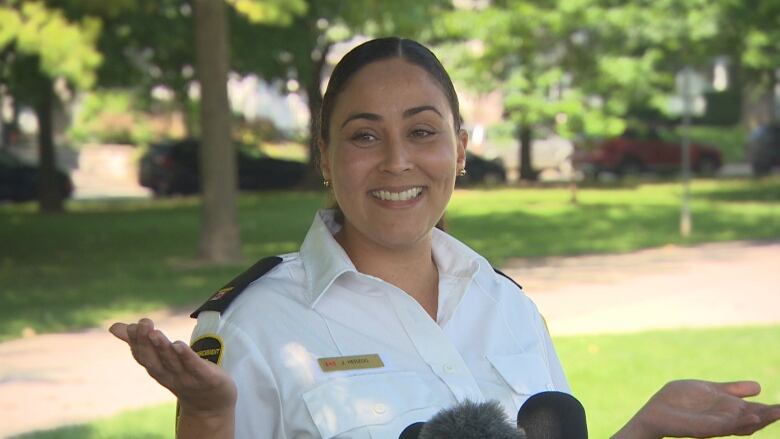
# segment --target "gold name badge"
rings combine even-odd
[[[321,358],[317,360],[321,368],[324,372],[328,372],[361,369],[380,368],[384,367],[384,365],[378,354],[371,354],[367,355],[363,355],[339,357]]]

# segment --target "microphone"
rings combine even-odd
[[[421,430],[425,424],[425,422],[418,422],[411,424],[404,429],[400,434],[399,439],[419,439],[419,437]]]
[[[462,403],[441,411],[427,422],[418,422],[410,425],[400,434],[399,439],[450,439],[454,438],[463,439],[526,439],[526,436],[510,423],[504,411],[496,401],[492,401],[479,403],[467,400]]]
[[[527,439],[587,439],[588,435],[585,413],[583,406],[577,399],[566,393],[554,391],[548,391],[533,395],[522,405],[518,413],[517,422],[517,427],[525,432]]]

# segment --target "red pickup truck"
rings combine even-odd
[[[622,176],[647,172],[674,172],[680,169],[682,162],[682,148],[681,141],[675,138],[671,133],[650,129],[643,130],[635,129],[627,129],[621,136],[603,141],[594,148],[580,151],[575,155],[575,165],[589,177],[597,177],[599,173],[608,172]],[[716,173],[722,164],[722,156],[720,151],[712,146],[691,142],[689,152],[691,167],[694,172],[701,175],[712,175]]]

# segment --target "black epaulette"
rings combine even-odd
[[[236,277],[216,292],[202,305],[189,316],[196,319],[202,311],[217,311],[221,314],[226,310],[235,298],[243,292],[249,284],[261,277],[282,262],[282,258],[276,256],[261,259],[250,268]]]
[[[498,269],[494,267],[493,266],[494,271],[498,274],[508,279],[514,284],[521,290],[523,290],[522,286],[518,284],[515,280]]]

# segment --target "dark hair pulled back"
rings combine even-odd
[[[318,120],[318,133],[320,140],[327,144],[330,136],[329,126],[336,100],[353,76],[366,65],[379,61],[392,58],[401,58],[423,69],[430,74],[439,86],[446,97],[452,113],[455,130],[459,131],[461,123],[458,98],[451,80],[448,74],[438,59],[428,48],[413,40],[396,37],[386,37],[371,40],[355,47],[344,56],[335,67],[329,81],[324,95]]]
[[[425,70],[436,82],[447,99],[453,118],[453,123],[456,133],[460,130],[461,122],[458,98],[450,77],[439,60],[428,48],[413,40],[396,37],[386,37],[371,40],[357,46],[348,52],[335,67],[332,73],[323,97],[319,116],[317,120],[319,140],[328,145],[330,138],[330,123],[337,98],[347,85],[352,77],[364,67],[372,63],[393,58],[400,58]],[[343,213],[334,199],[333,206],[336,210],[335,220],[343,225],[344,218]],[[443,215],[435,226],[442,230],[446,230],[446,222]]]

